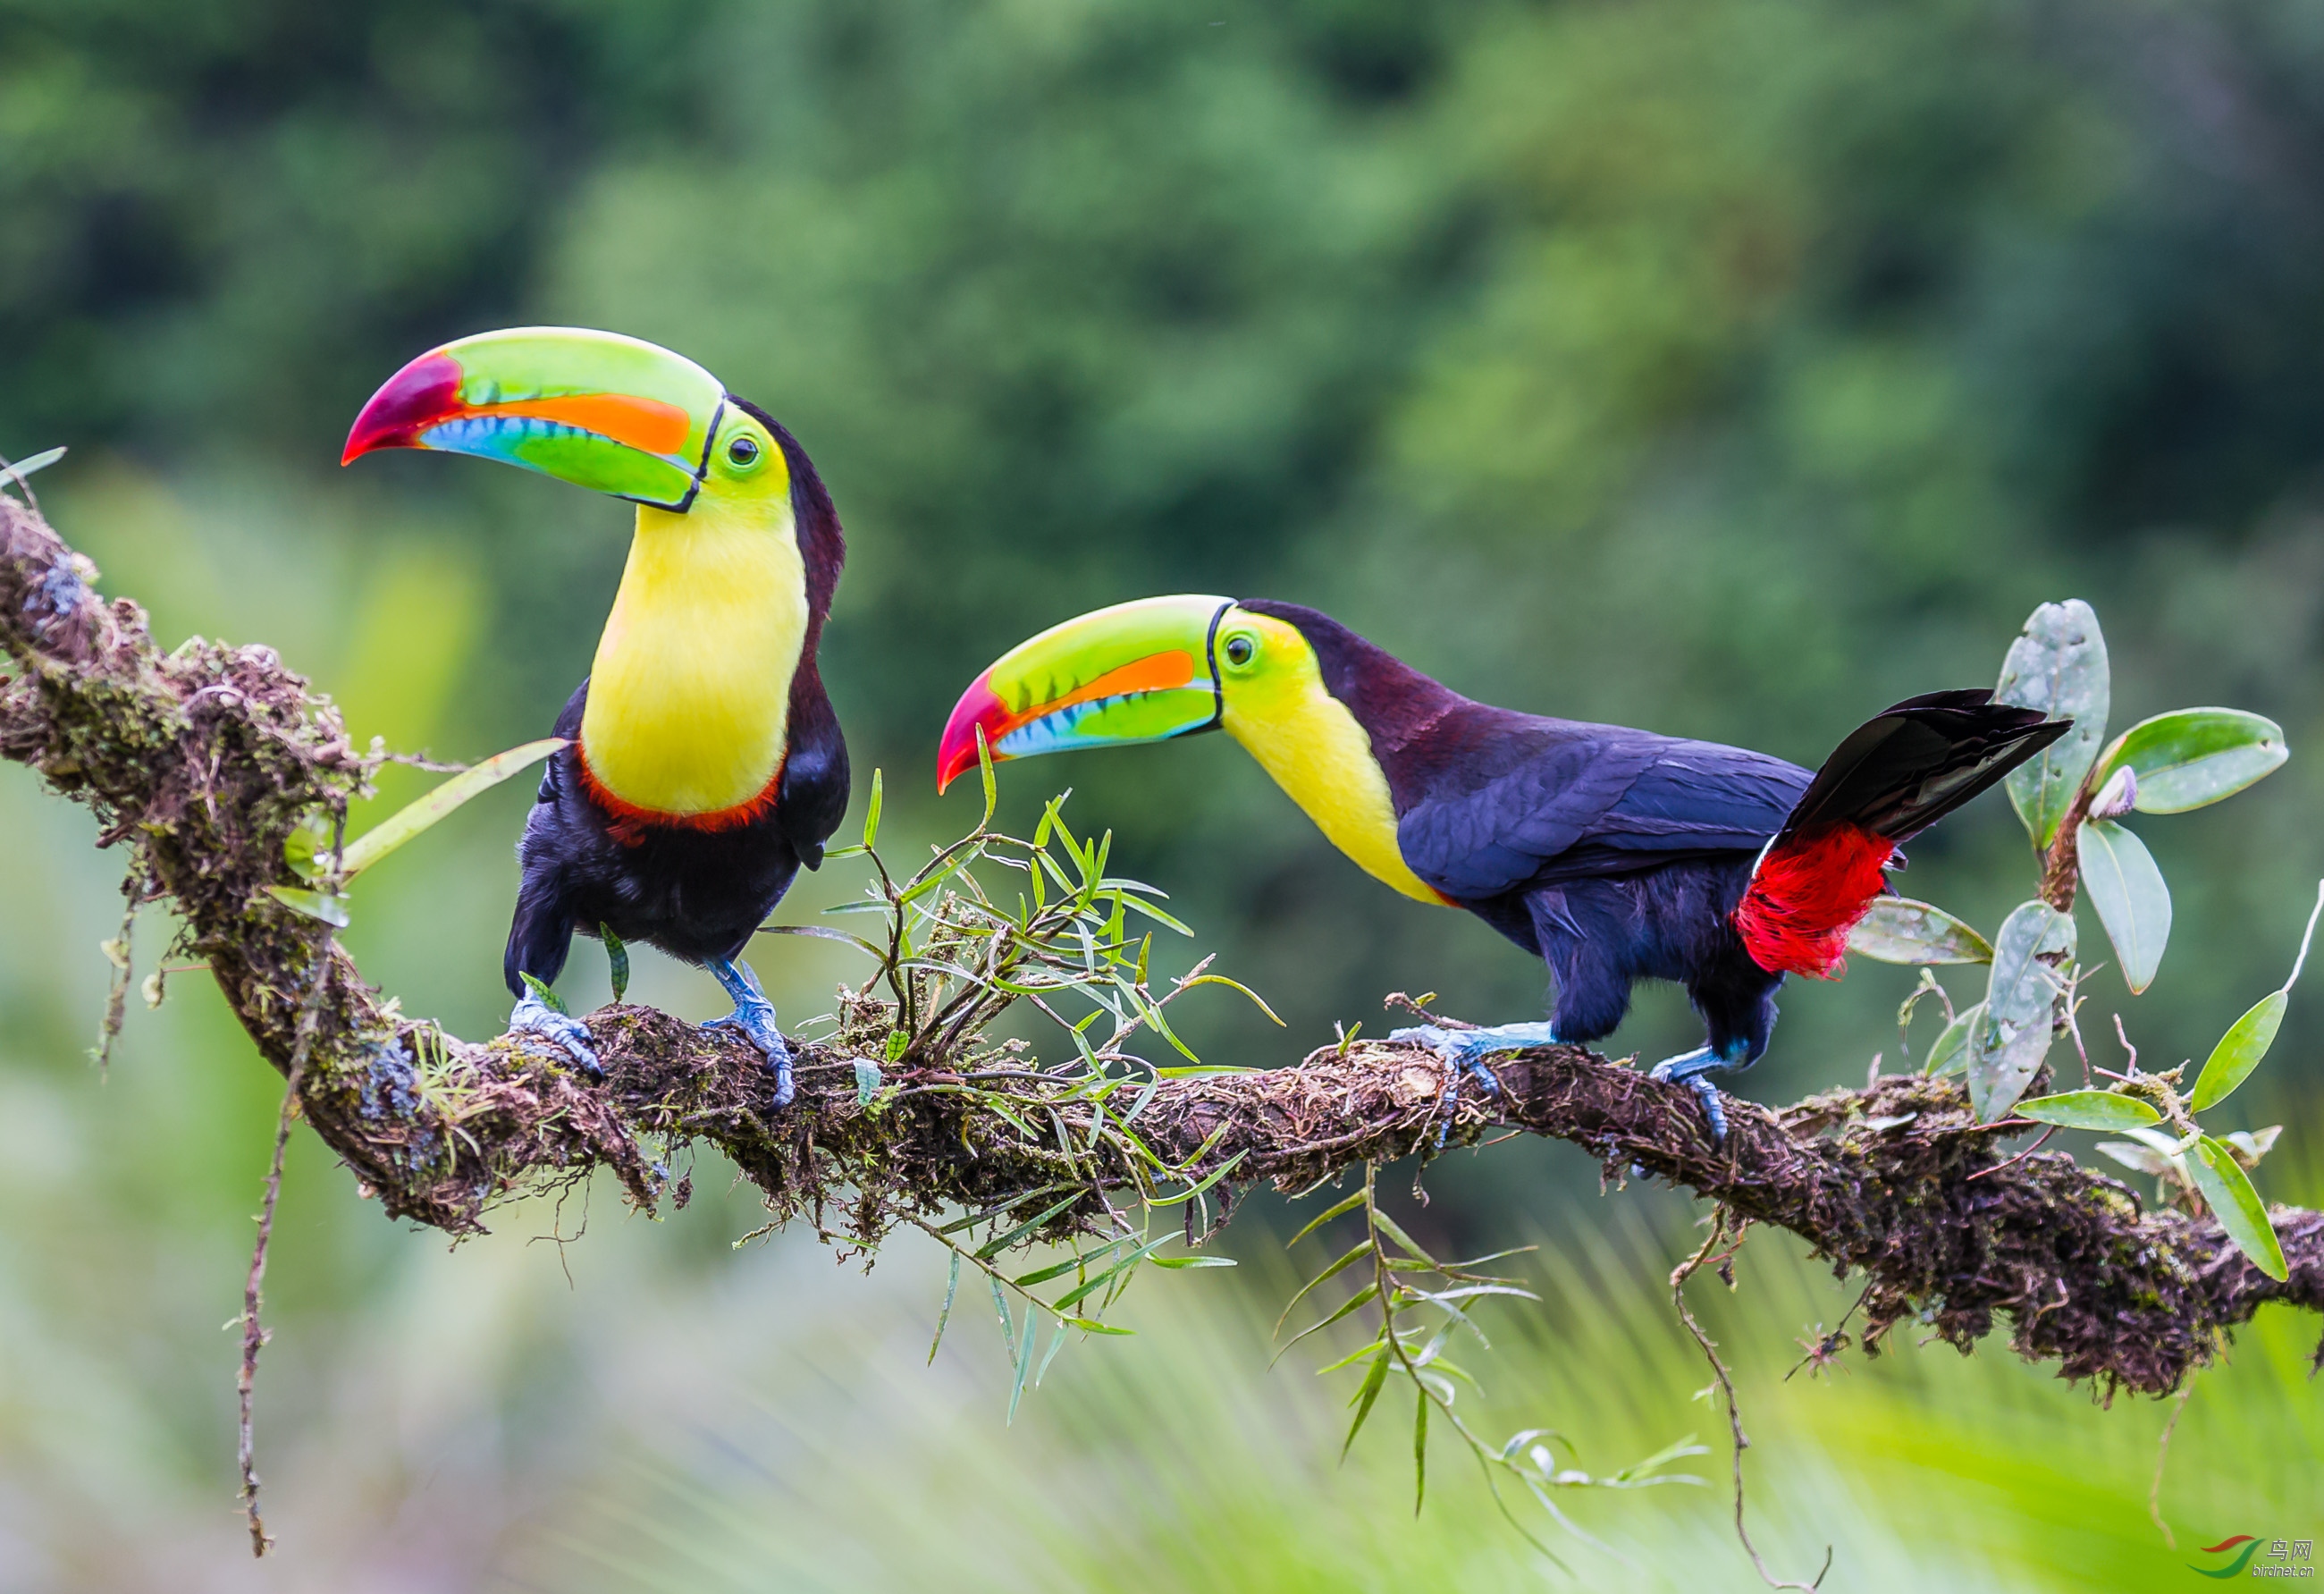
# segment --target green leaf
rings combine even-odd
[[[882,1071],[876,1064],[859,1056],[853,1060],[858,1107],[868,1107],[876,1092],[880,1090],[883,1082]]]
[[[306,810],[284,842],[285,862],[298,879],[310,883],[321,880],[327,871],[321,860],[331,847],[335,825],[331,815],[318,809]]]
[[[1364,1424],[1383,1386],[1388,1370],[1392,1351],[1384,1345],[1373,1359],[1351,1403],[1355,1411],[1342,1446],[1341,1460],[1344,1461],[1355,1438]]]
[[[997,788],[992,760],[983,725],[978,724],[975,728],[979,768],[984,802],[983,815],[979,826],[980,830],[990,825],[997,806]]]
[[[1980,1002],[1958,1013],[1932,1043],[1923,1066],[1923,1073],[1930,1077],[1941,1077],[1961,1070],[1966,1066],[1969,1054],[1968,1045],[1974,1027],[1985,1013],[1985,1004]]]
[[[2097,1143],[2096,1149],[2133,1171],[2157,1177],[2167,1175],[2172,1165],[2168,1157],[2151,1147],[2131,1141],[2102,1141]]]
[[[32,456],[22,461],[0,466],[0,487],[12,482],[21,485],[24,478],[60,460],[67,453],[66,447],[56,447]]]
[[[902,1029],[890,1031],[884,1046],[885,1060],[891,1064],[900,1060],[910,1043],[910,1037]]]
[[[623,1000],[631,975],[631,964],[624,943],[610,926],[601,923],[598,927],[599,936],[608,958],[613,1000],[618,1004]]]
[[[975,1260],[988,1260],[1038,1230],[1084,1198],[1086,1192],[1076,1188],[1038,1214],[980,1247],[973,1254]]]
[[[1150,1258],[1150,1264],[1157,1268],[1171,1269],[1221,1267],[1230,1267],[1240,1266],[1236,1259],[1221,1256],[1207,1255]]]
[[[1904,898],[1880,898],[1849,934],[1847,951],[1887,963],[1905,964],[1950,964],[1990,963],[1993,954],[1991,945],[1971,926],[1929,904]]]
[[[1416,1389],[1416,1403],[1413,1450],[1416,1471],[1416,1517],[1419,1513],[1425,1501],[1425,1446],[1431,1398],[1425,1388]]]
[[[2111,821],[2091,820],[2081,825],[2077,839],[2081,882],[2114,947],[2126,984],[2133,994],[2142,993],[2154,979],[2170,935],[2173,909],[2167,886],[2146,848],[2135,834]]]
[[[2038,709],[2052,719],[2072,718],[2076,727],[2007,777],[2009,797],[2039,850],[2046,850],[2098,755],[2110,705],[2110,679],[2106,647],[2095,612],[2082,600],[2070,599],[2061,604],[2043,604],[2034,612],[2007,653],[1994,699],[1998,702]]]
[[[875,844],[883,806],[883,777],[881,769],[874,768],[864,825],[862,846],[869,852]]]
[[[928,1363],[932,1365],[940,1345],[954,1301],[961,1271],[962,1256],[957,1248],[951,1248],[947,1286],[928,1355]]]
[[[534,998],[553,1012],[568,1015],[568,1010],[564,1001],[549,985],[529,972],[521,972],[520,977]]]
[[[567,739],[552,737],[530,742],[495,755],[449,779],[405,807],[346,847],[338,865],[341,877],[352,879],[484,791],[539,762],[567,745]]]
[[[2162,1115],[2154,1107],[2139,1098],[2109,1091],[2084,1090],[2020,1101],[2015,1110],[2017,1115],[2045,1123],[2089,1130],[2119,1131],[2160,1122]]]
[[[1346,1302],[1322,1319],[1299,1332],[1277,1353],[1276,1360],[1305,1338],[1343,1319],[1379,1295],[1379,1285],[1375,1283],[1366,1285]]]
[[[1315,1276],[1305,1283],[1286,1304],[1279,1316],[1274,1332],[1279,1336],[1284,1323],[1301,1301],[1316,1288],[1359,1260],[1372,1253],[1372,1245],[1369,1236],[1334,1260]]]
[[[327,894],[310,889],[281,886],[271,886],[268,892],[283,905],[298,913],[337,927],[346,927],[350,922],[349,898],[340,894]]]
[[[2207,1135],[2200,1139],[2185,1159],[2196,1184],[2225,1230],[2245,1255],[2265,1275],[2280,1282],[2288,1279],[2288,1267],[2264,1203],[2228,1147]]]
[[[2012,912],[1997,934],[1984,1014],[1974,1029],[1968,1050],[1969,1091],[1979,1122],[1995,1122],[2008,1111],[2039,1067],[2052,1040],[2059,981],[2057,972],[2041,958],[2061,954],[2070,958],[2075,947],[2074,919],[2037,900],[2024,903]]]
[[[2200,1074],[2190,1100],[2191,1110],[2201,1113],[2226,1099],[2242,1083],[2272,1047],[2288,1008],[2288,990],[2279,990],[2270,993],[2240,1017],[2217,1044]]]
[[[1359,1189],[1314,1218],[1286,1243],[1286,1249],[1323,1224],[1363,1204],[1366,1193]]]
[[[2282,728],[2264,716],[2241,710],[2209,707],[2176,711],[2147,719],[2126,731],[2104,751],[2094,779],[2102,784],[2124,766],[2132,769],[2136,780],[2135,810],[2152,814],[2179,813],[2215,803],[2245,789],[2284,764],[2289,755]]]

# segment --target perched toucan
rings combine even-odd
[[[843,533],[829,496],[795,438],[695,363],[650,343],[597,330],[544,327],[484,333],[435,348],[401,369],[362,409],[342,462],[383,447],[420,447],[499,459],[636,502],[635,530],[624,573],[587,677],[554,725],[569,745],[550,759],[518,850],[522,877],[503,969],[516,1004],[510,1025],[547,1036],[594,1071],[586,1028],[545,1006],[522,979],[555,980],[576,929],[642,942],[709,969],[736,1003],[726,1019],[756,1044],[775,1073],[778,1106],[791,1097],[790,1060],[773,1007],[739,955],[803,864],[815,869],[848,803],[845,743],[816,668],[816,647],[844,560]]]
[[[1540,1044],[1594,1042],[1615,1030],[1641,977],[1683,983],[1708,1030],[1703,1046],[1658,1064],[1655,1076],[1687,1083],[1701,1097],[1716,1138],[1726,1123],[1711,1073],[1749,1066],[1767,1047],[1784,974],[1836,974],[1849,933],[1882,891],[1898,844],[1989,786],[2070,727],[1975,690],[1932,694],[1889,708],[1848,737],[1817,773],[1739,748],[1499,709],[1461,696],[1314,610],[1278,602],[1183,595],[1144,599],[1081,615],[1017,646],[973,681],[954,707],[939,748],[939,788],[975,765],[980,731],[995,759],[1145,742],[1222,728],[1253,755],[1336,846],[1373,876],[1418,901],[1466,908],[1546,963],[1557,987],[1550,1023],[1397,1032],[1432,1046],[1493,1087],[1484,1055]]]

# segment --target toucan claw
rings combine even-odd
[[[595,1051],[590,1032],[581,1020],[552,1009],[530,991],[517,1001],[508,1019],[508,1030],[538,1036],[558,1048],[593,1080],[604,1080],[605,1072]]]
[[[776,1078],[772,1106],[777,1111],[789,1105],[794,1097],[793,1061],[788,1044],[777,1027],[777,1010],[747,967],[729,960],[716,960],[706,965],[736,1003],[735,1011],[702,1026],[706,1028],[733,1028],[744,1036],[762,1055]]]

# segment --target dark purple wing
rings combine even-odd
[[[1405,748],[1395,769],[1400,850],[1408,865],[1426,882],[1456,899],[1477,900],[1526,886],[1628,872],[1683,857],[1757,851],[1781,826],[1812,779],[1807,770],[1763,754],[1620,727],[1540,718],[1472,705],[1433,727],[1422,744]]]

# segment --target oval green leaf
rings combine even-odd
[[[2284,764],[2289,751],[2281,727],[2264,716],[2236,709],[2208,707],[2181,710],[2150,718],[2130,728],[2107,747],[2098,765],[2098,779],[2102,782],[2127,765],[2137,778],[2136,811],[2156,814],[2178,813],[2206,806],[2239,792]]]
[[[494,755],[448,780],[401,810],[346,848],[338,867],[341,876],[349,880],[431,826],[476,796],[548,757],[567,744],[567,739],[550,736]]]
[[[2149,988],[2159,968],[2172,926],[2172,907],[2167,886],[2146,848],[2135,834],[2110,821],[2092,820],[2082,825],[2078,836],[2081,882],[2110,939],[2130,991],[2135,995]]]
[[[2149,1103],[2138,1098],[2109,1091],[2084,1090],[2020,1101],[2015,1110],[2019,1116],[2061,1127],[2106,1131],[2120,1131],[2161,1122],[2161,1113]]]
[[[2006,1115],[2038,1069],[2052,1040],[2060,975],[2047,958],[2070,957],[2075,948],[2074,920],[2036,899],[2020,905],[2004,923],[1997,937],[1984,1017],[1977,1026],[1967,1051],[1969,1094],[1978,1120],[1990,1123]]]
[[[2253,1264],[2270,1277],[2282,1282],[2288,1278],[2288,1267],[2264,1203],[2228,1147],[2207,1135],[2199,1140],[2185,1160],[2196,1184],[2225,1230]]]
[[[2038,607],[2007,652],[1995,696],[1997,702],[2034,708],[2052,718],[2072,718],[2076,728],[2006,777],[2008,796],[2039,849],[2047,849],[2084,778],[2098,756],[2110,705],[2110,678],[2105,642],[2095,613],[2085,601],[2072,599]]]
[[[1969,1042],[1974,1027],[1985,1013],[1985,1005],[1980,1002],[1959,1013],[1932,1043],[1923,1066],[1923,1074],[1932,1077],[1941,1077],[1961,1070],[1967,1064]]]
[[[2288,992],[2281,989],[2267,995],[2238,1018],[2214,1048],[2198,1079],[2190,1104],[2195,1111],[2201,1112],[2223,1101],[2239,1086],[2271,1048],[2288,1007]]]
[[[1932,905],[1908,898],[1886,897],[1876,899],[1870,910],[1849,934],[1847,951],[1886,963],[1923,965],[1990,963],[1993,947],[1973,927]]]

